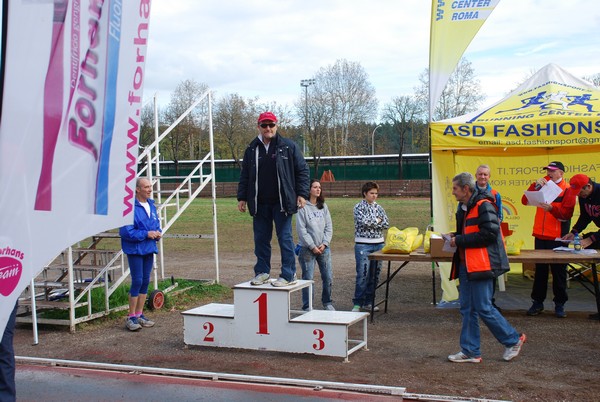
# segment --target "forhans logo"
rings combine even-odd
[[[17,286],[19,282],[20,278],[22,274],[23,268],[21,261],[15,258],[8,256],[0,256],[0,294],[4,296],[9,296],[14,290]]]

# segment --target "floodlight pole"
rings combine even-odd
[[[381,127],[381,124],[375,127],[372,133],[372,139],[371,143],[372,147],[372,155],[374,155],[374,138],[376,130]]]
[[[315,79],[303,79],[300,83],[301,87],[304,87],[305,91],[305,118],[306,132],[303,137],[303,153],[305,157],[306,155],[306,136],[309,132],[308,106],[308,87],[315,84]]]

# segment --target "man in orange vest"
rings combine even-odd
[[[536,209],[533,231],[535,249],[553,249],[563,245],[561,241],[556,241],[570,231],[570,220],[573,214],[576,201],[575,192],[569,189],[569,184],[563,179],[565,166],[559,161],[552,161],[544,169],[548,172],[546,176],[535,181],[529,186],[528,191],[539,191],[550,181],[554,182],[561,190],[560,194],[552,202],[539,204]],[[556,317],[561,318],[567,317],[564,306],[568,298],[566,290],[567,284],[567,275],[566,264],[543,264],[536,264],[534,281],[531,295],[532,305],[527,312],[530,317],[540,314],[544,309],[543,303],[546,297],[547,291],[549,271],[552,271],[552,284]],[[528,198],[523,194],[522,201],[523,205],[528,205]]]
[[[518,356],[527,336],[518,333],[492,304],[493,278],[509,271],[508,259],[501,234],[497,212],[490,194],[477,191],[475,180],[470,173],[461,173],[453,178],[452,193],[459,203],[456,214],[456,232],[448,234],[451,246],[458,247],[453,257],[450,280],[459,278],[459,296],[462,325],[460,340],[461,351],[447,357],[452,362],[461,363],[465,362],[474,363],[481,363],[479,317],[483,321],[493,335],[506,348],[502,359],[509,361]]]

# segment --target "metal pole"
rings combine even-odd
[[[300,85],[305,88],[305,126],[306,124],[305,130],[306,130],[304,135],[303,136],[303,153],[305,157],[306,155],[306,136],[309,132],[308,106],[308,87],[311,85],[315,84],[315,79],[302,79]]]
[[[374,155],[374,136],[377,129],[381,127],[381,125],[377,125],[379,126],[376,126],[372,133],[372,139],[371,143],[372,147],[372,155]]]

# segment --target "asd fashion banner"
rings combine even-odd
[[[44,266],[66,247],[93,234],[130,223],[132,218],[139,126],[151,0],[12,0],[3,2],[4,32],[2,53],[3,83],[0,129],[0,310],[0,330],[4,329],[9,314],[19,295]]]

